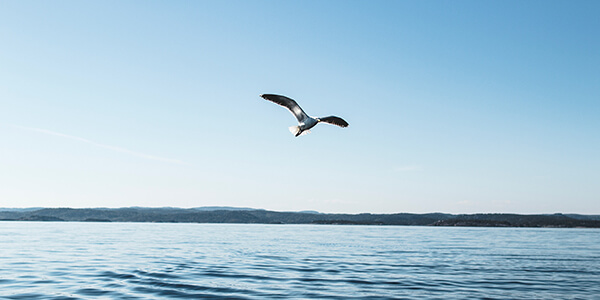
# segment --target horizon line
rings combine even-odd
[[[570,215],[568,214],[593,216],[600,215],[600,213],[587,213],[565,212],[537,213],[498,212],[483,212],[461,213],[453,213],[436,211],[432,212],[359,212],[355,213],[343,212],[322,212],[315,210],[308,209],[298,210],[276,210],[260,208],[212,205],[208,206],[183,207],[167,206],[137,206],[112,207],[75,207],[61,206],[45,207],[41,206],[23,207],[0,207],[0,212],[10,210],[30,210],[53,209],[106,209],[110,210],[117,209],[177,209],[185,210],[192,209],[199,209],[216,208],[213,210],[220,210],[219,208],[223,208],[222,210],[236,210],[240,211],[245,210],[268,211],[273,212],[285,212],[300,213],[309,212],[321,214],[348,214],[352,215],[369,214],[381,215],[404,214],[413,214],[417,215],[430,214],[466,215],[487,214],[495,214],[508,215],[512,214],[517,215]]]

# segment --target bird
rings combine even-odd
[[[323,122],[339,126],[345,128],[349,125],[346,121],[339,117],[335,116],[330,116],[318,118],[307,115],[297,103],[297,102],[292,99],[285,96],[273,94],[261,94],[260,97],[287,108],[296,118],[299,124],[298,126],[293,126],[289,127],[290,132],[296,137],[310,133],[310,129],[319,123]]]

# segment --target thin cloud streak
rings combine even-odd
[[[119,147],[95,142],[94,141],[79,137],[56,132],[44,129],[27,127],[16,125],[11,125],[12,127],[24,130],[36,132],[65,138],[75,140],[93,145],[94,146],[114,151],[128,154],[142,158],[146,159],[179,164],[183,164],[183,161],[176,159],[166,158],[143,153],[134,151]]]

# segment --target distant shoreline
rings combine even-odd
[[[50,222],[55,221],[74,222],[141,222],[164,223],[222,223],[245,224],[321,224],[344,225],[379,225],[434,226],[487,227],[529,227],[552,228],[600,228],[600,215],[562,214],[535,214],[531,215],[498,213],[460,214],[431,213],[419,214],[410,213],[378,214],[365,213],[355,214],[341,214],[321,213],[312,211],[292,212],[282,212],[248,208],[222,207],[205,207],[185,209],[168,207],[160,208],[130,207],[126,208],[44,208],[6,209],[0,208],[0,221],[39,221]]]

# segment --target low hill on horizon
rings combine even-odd
[[[0,220],[7,221],[45,221],[110,222],[160,222],[183,223],[235,223],[258,224],[337,224],[360,225],[408,225],[431,226],[468,226],[491,227],[577,227],[600,228],[600,215],[561,214],[541,214],[531,215],[498,213],[494,214],[457,214],[435,213],[416,214],[411,213],[375,214],[368,213],[352,214],[320,213],[315,211],[289,212],[270,211],[261,209],[226,207],[209,207],[187,208],[163,207],[158,208],[144,207],[126,207],[122,208],[40,208],[6,209],[0,208]]]

